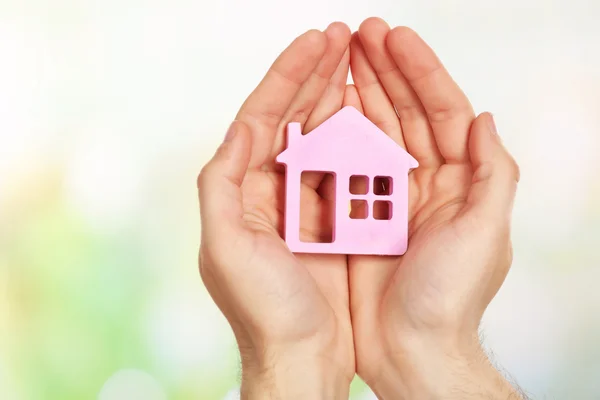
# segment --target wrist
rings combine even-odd
[[[270,399],[333,399],[348,399],[350,384],[354,375],[354,366],[344,364],[344,358],[334,353],[324,353],[315,349],[321,347],[311,343],[297,343],[292,346],[268,346],[258,349],[254,346],[240,346],[242,362],[242,377],[241,400]],[[330,351],[335,347],[331,346]]]
[[[413,340],[405,340],[403,348],[391,352],[392,356],[383,362],[376,378],[368,383],[380,399],[413,398],[437,400],[470,399],[488,398],[502,400],[523,398],[491,363],[485,352],[482,348],[476,335],[468,340],[458,343],[425,340],[421,338]]]
[[[321,360],[289,357],[285,360],[279,360],[271,365],[251,365],[242,366],[242,375],[241,400],[302,399],[333,399],[348,399],[351,379],[341,370],[333,367],[331,363]]]

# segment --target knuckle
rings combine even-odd
[[[471,115],[473,111],[471,106],[467,102],[460,104],[441,104],[438,106],[427,111],[428,119],[433,123],[437,123],[441,124],[465,116]]]
[[[442,106],[433,109],[428,110],[427,113],[429,120],[434,123],[441,123],[446,122],[453,119],[459,111],[457,109],[450,105]]]

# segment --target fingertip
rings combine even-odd
[[[479,114],[478,118],[483,118],[487,120],[489,119],[493,119],[494,118],[492,113],[487,111],[485,112],[481,112],[483,113]]]
[[[381,18],[377,17],[370,17],[363,21],[359,27],[358,31],[361,37],[368,37],[373,34],[381,34],[381,32],[387,33],[390,29],[390,28],[386,21]]]
[[[396,40],[404,38],[417,37],[418,37],[418,34],[412,29],[406,26],[398,26],[391,29],[389,37],[390,40]]]
[[[299,42],[304,45],[306,52],[314,54],[322,54],[325,52],[327,45],[327,37],[325,33],[319,30],[314,29],[309,30],[299,37]]]
[[[468,199],[472,212],[480,218],[494,218],[501,217],[500,221],[505,221],[503,216],[510,215],[520,173],[517,164],[499,140],[490,125],[494,121],[491,113],[485,112],[478,115],[476,119],[472,122],[469,137],[469,156],[473,171],[473,180]]]
[[[386,47],[386,38],[390,30],[389,26],[386,22],[379,18],[370,18],[364,22],[359,29],[359,33],[360,39],[366,54],[374,70],[379,74],[384,74],[397,68]]]
[[[198,187],[207,187],[206,182],[221,176],[225,177],[236,184],[240,186],[250,161],[252,141],[250,129],[247,124],[241,121],[234,121],[229,128],[226,138],[216,151],[212,159],[205,165],[200,174],[197,181]]]
[[[471,126],[471,132],[479,132],[482,134],[486,134],[489,138],[494,139],[499,139],[496,128],[493,113],[485,111],[481,113],[476,117]]]
[[[247,124],[243,122],[238,120],[234,120],[230,126],[224,142],[224,144],[229,143],[245,143],[250,141],[250,130]],[[226,137],[229,136],[229,138]]]
[[[492,116],[488,111],[477,116],[471,125],[468,144],[469,148],[470,158],[475,167],[476,167],[490,160],[492,155],[492,137],[488,127],[489,127],[489,120]]]
[[[407,42],[416,38],[419,38],[418,34],[413,30],[405,26],[399,26],[390,30],[386,37],[386,44],[389,50],[394,52],[400,54],[406,47]]]
[[[341,39],[349,42],[352,33],[348,25],[344,23],[339,21],[335,21],[328,26],[324,31],[328,38],[333,39]]]
[[[479,114],[473,121],[471,127],[471,131],[482,132],[489,135],[489,137],[494,138],[497,134],[495,126],[494,118],[492,113],[487,111]]]
[[[234,120],[229,129],[234,132],[233,137],[229,141],[232,147],[235,146],[236,152],[240,147],[243,148],[250,147],[252,142],[251,133],[249,126],[245,123],[241,121]]]
[[[493,114],[489,112],[484,112],[479,114],[472,124],[469,140],[469,147],[470,157],[475,167],[484,164],[488,162],[500,165],[502,169],[516,181],[520,181],[520,170],[518,165],[510,153],[504,147],[497,132]]]
[[[328,27],[324,32],[327,38],[327,52],[330,56],[331,60],[329,61],[333,62],[332,68],[332,72],[335,71],[337,65],[344,59],[345,53],[349,47],[352,33],[347,25],[341,22],[334,22],[328,26]]]

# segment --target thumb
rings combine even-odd
[[[250,159],[251,151],[251,134],[247,124],[235,120],[230,127],[223,142],[219,147],[213,157],[203,168],[198,177],[198,188],[203,239],[214,237],[221,239],[228,237],[241,227],[243,213],[241,185],[244,179]]]
[[[469,151],[474,173],[472,185],[468,195],[466,213],[472,213],[476,218],[510,220],[516,189],[520,176],[519,168],[512,157],[503,146],[497,132],[493,116],[489,113],[482,113],[476,118],[471,127],[469,142]]]

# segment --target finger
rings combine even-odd
[[[349,63],[349,54],[348,50],[351,34],[349,27],[342,22],[334,22],[325,31],[327,38],[327,49],[323,58],[311,77],[301,90],[288,111],[288,120],[302,123],[304,133],[311,131],[341,108],[344,90],[348,75]]]
[[[348,42],[346,42],[346,49],[340,62],[335,72],[331,78],[325,91],[310,115],[304,126],[305,132],[310,132],[342,108],[346,85],[348,78],[350,54],[348,44],[350,37],[350,33],[348,30]]]
[[[352,106],[360,112],[364,114],[364,112],[360,97],[355,85],[354,84],[350,84],[346,86],[344,95],[343,106],[341,107]]]
[[[327,44],[325,34],[317,30],[310,30],[296,39],[276,60],[261,82],[241,107],[236,119],[247,124],[253,133],[253,146],[250,167],[260,166],[266,162],[270,155],[278,128],[284,115],[298,92],[305,82],[310,77],[322,58]]]
[[[343,100],[345,84],[347,80],[349,64],[349,55],[348,46],[350,38],[350,30],[344,23],[332,23],[325,32],[328,37],[328,49],[320,64],[313,73],[312,81],[309,79],[299,93],[283,122],[292,121],[302,123],[304,132],[309,132],[336,112],[340,110]],[[325,175],[320,172],[304,172],[301,178],[301,183],[314,190],[320,186]],[[278,154],[284,149],[284,135],[278,135],[274,147],[274,153]],[[324,87],[323,78],[331,75],[329,80]],[[333,62],[337,62],[337,67],[331,74],[331,68],[335,66]],[[313,108],[308,117],[305,110],[306,110]],[[341,52],[341,59],[338,59]]]
[[[246,173],[251,156],[251,132],[245,123],[236,121],[231,126],[224,142],[218,149],[213,157],[203,168],[198,178],[198,188],[203,240],[214,240],[214,246],[219,247],[224,238],[231,238],[238,234],[243,226],[242,217],[243,215],[241,185]]]
[[[336,112],[342,108],[344,98],[349,66],[349,49],[347,49],[336,71],[332,77],[329,85],[325,93],[311,114],[305,125],[305,131],[309,132],[315,128]],[[302,182],[311,188],[317,190],[325,174],[317,172],[308,172],[302,176]]]
[[[440,152],[448,163],[458,163],[467,162],[469,154],[467,145],[469,128],[475,116],[471,105],[465,95],[451,77],[431,48],[411,29],[404,27],[397,27],[390,32],[387,37],[387,47],[396,64],[419,98],[425,110],[434,133],[435,139]]]
[[[403,137],[409,153],[415,157],[421,166],[437,167],[443,163],[443,159],[439,151],[425,111],[418,97],[397,66],[388,51],[386,44],[386,38],[390,30],[386,22],[379,18],[369,18],[363,22],[359,28],[359,36],[366,55],[378,78],[394,105],[399,118]]]
[[[299,90],[279,124],[278,131],[273,144],[271,155],[272,160],[285,149],[285,137],[284,132],[287,124],[290,122],[299,122],[303,128],[304,133],[308,132],[312,128],[306,126],[306,122],[331,83],[331,79],[340,65],[349,43],[350,37],[350,30],[346,25],[340,22],[336,22],[331,24],[325,31],[326,41],[326,51],[315,69]],[[328,118],[331,114],[324,116],[322,111],[320,117],[324,119]],[[333,110],[329,104],[325,111]]]
[[[393,139],[402,147],[406,148],[403,138],[400,123],[393,106],[370,63],[366,56],[358,35],[354,34],[351,41],[351,58],[350,63],[353,80],[360,96],[365,116]]]
[[[514,160],[503,146],[497,133],[492,115],[488,113],[482,113],[474,122],[471,129],[469,144],[470,156],[474,171],[473,182],[468,195],[466,212],[485,221],[495,220],[499,219],[504,222],[510,218],[518,180],[520,176],[518,167]]]

